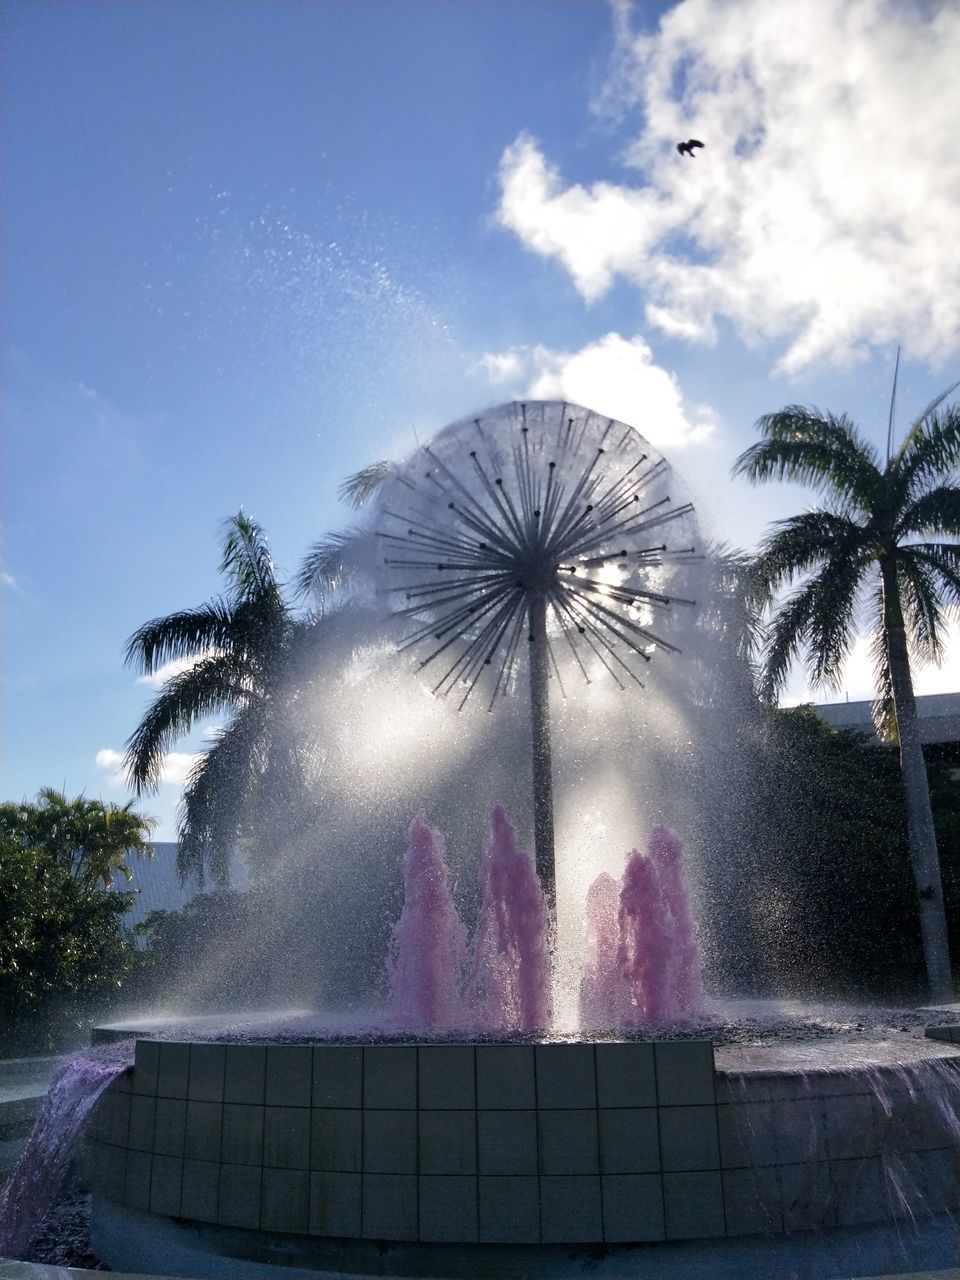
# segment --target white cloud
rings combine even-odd
[[[515,396],[522,399],[564,399],[631,424],[654,445],[664,449],[702,440],[714,430],[715,418],[708,406],[685,407],[676,377],[653,362],[651,349],[640,335],[628,339],[613,331],[575,352],[558,351],[542,345],[516,348],[501,353],[485,353],[480,363],[492,383],[506,384]]]
[[[956,77],[960,59],[960,4],[909,5],[880,0],[684,0],[665,13],[655,34],[635,34],[627,5],[617,4],[617,56],[603,106],[638,113],[644,122],[623,160],[640,174],[636,182],[566,184],[533,138],[523,134],[502,154],[498,219],[536,253],[561,261],[586,301],[598,299],[620,275],[644,290],[647,322],[672,335],[711,342],[724,318],[750,343],[772,342],[781,347],[780,370],[794,373],[819,360],[847,362],[872,346],[901,341],[907,354],[933,363],[955,350],[960,337],[960,256],[956,252],[960,151],[956,141]],[[694,160],[677,155],[675,142],[695,135],[707,144]]]
[[[146,685],[152,688],[159,688],[171,678],[188,670],[207,657],[211,656],[215,651],[211,650],[200,654],[180,659],[173,659],[165,663],[151,674],[138,677],[136,683]]]
[[[164,755],[161,769],[160,780],[161,785],[168,784],[182,786],[198,758],[200,753],[179,752],[173,751]],[[113,788],[121,788],[127,786],[127,778],[123,767],[124,753],[111,748],[102,748],[96,753],[95,762],[98,768],[108,771],[107,785]]]
[[[0,574],[0,586],[6,589],[19,590],[19,585],[13,574],[3,570]]]

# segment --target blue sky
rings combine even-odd
[[[600,0],[137,0],[7,0],[2,15],[3,506],[3,797],[18,798],[50,784],[122,801],[111,764],[153,692],[122,666],[123,642],[142,621],[215,595],[220,520],[242,507],[266,527],[279,566],[292,575],[310,541],[350,520],[335,496],[342,478],[376,457],[401,455],[444,422],[519,395],[563,396],[630,420],[664,449],[693,492],[711,534],[751,547],[769,520],[798,510],[809,497],[781,486],[753,492],[726,478],[760,414],[797,400],[847,410],[882,443],[896,343],[905,346],[898,403],[903,421],[960,374],[960,274],[955,251],[960,172],[954,129],[960,14],[953,4],[898,5],[875,0],[751,0],[607,5]],[[145,806],[169,839],[184,760],[171,760],[169,782]],[[693,162],[677,156],[673,142],[692,135],[708,143]],[[956,671],[920,674],[920,689],[956,687]],[[869,692],[862,660],[846,681],[852,697]]]

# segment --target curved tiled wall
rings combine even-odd
[[[135,1067],[111,1086],[97,1115],[92,1146],[95,1193],[137,1210],[203,1223],[312,1236],[399,1242],[476,1242],[489,1244],[616,1243],[723,1237],[879,1221],[898,1211],[883,1192],[887,1171],[915,1168],[930,1207],[954,1207],[960,1182],[957,1149],[915,1101],[880,1105],[870,1082],[842,1073],[736,1082],[714,1069],[712,1044],[694,1041],[526,1045],[233,1045],[138,1041]]]

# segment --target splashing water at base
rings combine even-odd
[[[27,1252],[62,1183],[78,1145],[85,1123],[101,1096],[116,1077],[133,1064],[134,1044],[127,1040],[84,1051],[69,1060],[55,1075],[37,1121],[0,1201],[0,1257],[19,1258]]]

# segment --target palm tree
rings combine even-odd
[[[771,701],[782,690],[793,658],[804,652],[811,682],[836,686],[866,602],[872,624],[878,697],[874,709],[879,728],[894,729],[899,740],[911,862],[917,893],[925,963],[931,998],[938,1002],[952,999],[952,983],[939,860],[909,661],[941,660],[945,620],[960,602],[960,490],[956,471],[960,462],[960,406],[941,408],[956,383],[922,412],[895,453],[890,434],[885,464],[848,418],[793,405],[761,418],[757,424],[763,438],[737,458],[732,471],[754,482],[779,479],[808,484],[825,497],[825,505],[776,523],[760,547],[757,564],[761,595],[768,601],[799,578],[801,583],[774,611],[762,664],[761,693]]]
[[[37,795],[36,803],[10,802],[0,805],[0,834],[19,838],[26,847],[42,849],[74,878],[90,888],[100,885],[111,886],[119,873],[128,883],[134,874],[126,859],[132,857],[152,859],[153,850],[149,837],[155,824],[154,820],[133,810],[133,801],[121,806],[79,796],[69,801],[64,792],[46,786]]]
[[[228,722],[213,732],[213,743],[199,758],[188,778],[179,813],[178,869],[182,878],[192,873],[202,882],[208,868],[219,884],[228,881],[230,855],[241,832],[253,828],[282,840],[280,827],[302,813],[306,792],[303,756],[284,713],[291,691],[291,677],[317,620],[315,614],[296,615],[284,598],[262,528],[242,512],[225,521],[220,570],[227,582],[227,594],[201,606],[149,621],[127,641],[126,662],[149,676],[171,661],[183,666],[166,681],[126,745],[125,767],[138,795],[159,785],[165,753],[200,720],[227,712]]]

